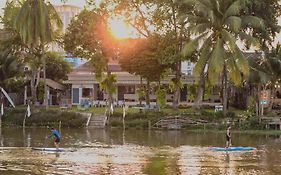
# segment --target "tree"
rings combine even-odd
[[[189,36],[186,27],[187,21],[183,20],[179,15],[181,11],[189,12],[189,8],[183,7],[178,5],[172,0],[109,0],[105,2],[110,4],[110,9],[113,5],[113,12],[117,15],[124,16],[128,24],[136,29],[141,38],[146,38],[153,37],[153,35],[157,34],[165,37],[169,46],[169,49],[161,53],[163,57],[162,58],[161,63],[171,65],[172,72],[175,76],[171,81],[174,85],[175,88],[173,89],[174,95],[173,102],[173,106],[177,107],[179,102],[181,83],[181,61],[185,59],[181,54],[182,49],[184,41],[188,40]]]
[[[60,18],[51,3],[47,3],[43,0],[24,0],[20,7],[18,13],[14,16],[13,21],[13,27],[18,33],[20,37],[23,44],[28,48],[31,59],[42,59],[43,63],[44,85],[45,100],[46,109],[48,108],[47,97],[46,72],[45,56],[45,52],[47,44],[53,42],[56,37],[58,32],[62,25]],[[31,83],[33,98],[37,96],[35,94],[36,92],[36,86],[37,82],[34,82],[35,78],[33,78]],[[41,70],[33,65],[32,71],[34,72],[32,77],[36,77],[39,73],[37,72]]]
[[[107,90],[108,98],[108,107],[109,109],[113,101],[112,87],[108,87],[114,84],[114,77],[111,73],[108,64],[111,59],[116,59],[117,49],[115,41],[111,37],[107,25],[107,11],[103,9],[94,9],[90,11],[85,9],[80,13],[76,19],[72,21],[65,35],[64,40],[64,46],[66,51],[76,56],[88,59],[92,66],[94,72],[97,79],[100,83],[106,82],[103,84],[109,86],[105,88]],[[103,73],[106,72],[106,76],[104,79]],[[107,81],[112,81],[110,83]]]
[[[275,90],[275,85],[280,81],[281,73],[281,48],[279,44],[278,44],[276,48],[271,51],[271,52],[264,55],[264,58],[250,60],[250,65],[251,69],[250,74],[248,81],[249,85],[253,87],[255,96],[256,106],[256,113],[259,117],[261,115],[261,111],[260,98],[261,90],[264,90],[269,89],[273,95]],[[268,110],[270,111],[272,108],[272,101],[269,101],[269,105]]]
[[[23,71],[23,65],[16,56],[11,54],[8,50],[2,50],[1,48],[0,53],[0,87],[2,87],[7,90],[8,82],[11,80],[16,79]]]
[[[47,52],[46,55],[46,78],[48,78],[54,80],[58,82],[60,82],[67,79],[67,74],[71,72],[72,69],[70,63],[69,63],[62,58],[58,53],[52,52]]]
[[[250,0],[252,1],[247,1],[248,3],[246,8],[244,12],[243,13],[248,15],[252,15],[260,18],[263,19],[264,23],[264,29],[254,28],[253,31],[253,36],[259,39],[262,47],[262,50],[267,50],[272,48],[272,44],[276,38],[276,34],[280,32],[280,25],[278,25],[278,18],[280,17],[281,13],[281,5],[279,0],[269,0],[265,1],[255,0]]]
[[[150,82],[156,82],[160,81],[164,72],[168,65],[161,64],[159,60],[159,53],[162,48],[160,44],[160,38],[156,36],[146,39],[134,39],[128,40],[124,45],[124,42],[120,48],[121,55],[119,62],[122,69],[134,75],[138,75],[146,80],[146,91],[145,96],[147,106],[150,104],[149,93],[150,95]]]
[[[210,84],[215,84],[218,82],[220,75],[222,75],[224,116],[226,115],[227,105],[227,98],[228,80],[232,81],[235,85],[239,85],[245,77],[249,76],[249,69],[247,60],[241,50],[236,43],[239,39],[248,46],[251,45],[258,46],[258,40],[251,35],[251,29],[256,28],[263,29],[264,25],[262,20],[255,16],[242,14],[242,12],[247,6],[247,1],[241,0],[229,0],[225,1],[221,0],[185,0],[183,3],[193,7],[193,12],[190,14],[183,14],[189,20],[189,31],[197,37],[186,44],[183,51],[186,57],[197,51],[199,52],[199,57],[195,69],[195,75],[200,75],[199,88],[197,96],[203,96],[203,89],[202,91],[205,75],[205,68],[207,67],[207,77]]]

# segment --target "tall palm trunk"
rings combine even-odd
[[[228,89],[227,74],[227,72],[226,63],[224,64],[223,77],[223,114],[225,118],[226,116],[227,111],[228,97],[228,92],[227,94]]]
[[[146,105],[150,105],[150,82],[151,81],[147,80],[146,89],[146,94],[145,92],[146,99],[145,97],[146,103]]]
[[[140,79],[140,88],[143,88],[143,80],[141,76]],[[140,107],[142,104],[142,98],[144,97],[139,97],[139,101]]]
[[[35,68],[37,67],[33,66],[31,72],[32,70],[32,74],[30,82],[31,90],[32,101],[33,103],[37,102],[37,88],[39,84],[40,78],[40,68]]]
[[[204,94],[205,86],[205,76],[204,69],[202,69],[202,71],[200,75],[199,85],[198,86],[196,99],[195,100],[193,106],[194,109],[200,109],[202,104]]]
[[[175,80],[176,84],[176,88],[173,95],[174,96],[173,99],[173,108],[177,108],[179,103],[180,96],[180,92],[181,90],[179,86],[179,83],[181,79],[181,62],[180,60],[177,64],[177,67]]]
[[[48,103],[48,95],[47,90],[46,75],[46,60],[44,52],[44,48],[42,46],[41,50],[42,48],[42,57],[41,55],[43,62],[43,70],[44,86],[44,100],[45,108],[47,111],[49,106]]]
[[[268,113],[272,112],[273,102],[274,97],[275,99],[274,94],[276,94],[276,90],[277,89],[273,88],[273,85],[270,89],[270,91],[268,95],[269,95],[268,100],[267,98],[268,102],[268,105],[266,113],[267,112]]]
[[[0,91],[0,109],[3,102],[4,102],[4,98],[1,91]],[[2,112],[0,111],[0,130],[1,130],[1,127],[2,127]],[[0,138],[2,138],[0,137]],[[1,132],[1,131],[0,131]],[[1,136],[1,135],[0,135]]]
[[[106,90],[107,88],[108,100],[108,108],[109,112],[111,109],[111,105],[113,105],[113,95],[110,89],[112,87],[108,87],[110,86],[110,81],[109,83],[108,81],[106,86],[107,86]],[[110,77],[111,73],[110,71],[107,71],[107,77]]]

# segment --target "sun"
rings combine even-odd
[[[112,35],[117,39],[121,39],[136,38],[136,30],[132,27],[128,25],[122,17],[111,17],[113,18],[109,18],[108,23],[109,29]]]

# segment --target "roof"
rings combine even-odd
[[[46,82],[47,86],[51,87],[53,89],[63,90],[66,88],[61,84],[56,82],[50,79],[46,79]],[[44,79],[42,78],[39,80],[42,82],[44,82]]]
[[[87,62],[83,64],[76,68],[70,73],[69,72],[68,76],[75,75],[92,74],[94,72],[94,68],[92,66],[92,69],[89,62]],[[108,67],[110,72],[122,72],[122,70],[119,64],[117,64],[114,62],[110,62]]]

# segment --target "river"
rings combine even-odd
[[[50,133],[49,129],[41,128],[32,128],[23,130],[19,128],[2,128],[0,140],[0,175],[48,175],[52,174],[59,175],[91,175],[95,174],[100,175],[183,175],[212,174],[235,175],[262,175],[267,174],[272,175],[281,173],[281,140],[279,136],[266,135],[260,134],[248,134],[236,133],[232,134],[233,146],[246,146],[258,148],[256,151],[242,152],[216,152],[207,150],[210,147],[224,147],[225,143],[225,134],[220,132],[195,132],[187,131],[137,130],[129,129],[124,132],[122,129],[62,129],[61,133],[63,137],[60,146],[66,150],[65,152],[55,153],[50,152],[34,151],[29,147],[53,147],[52,140],[45,139]]]

